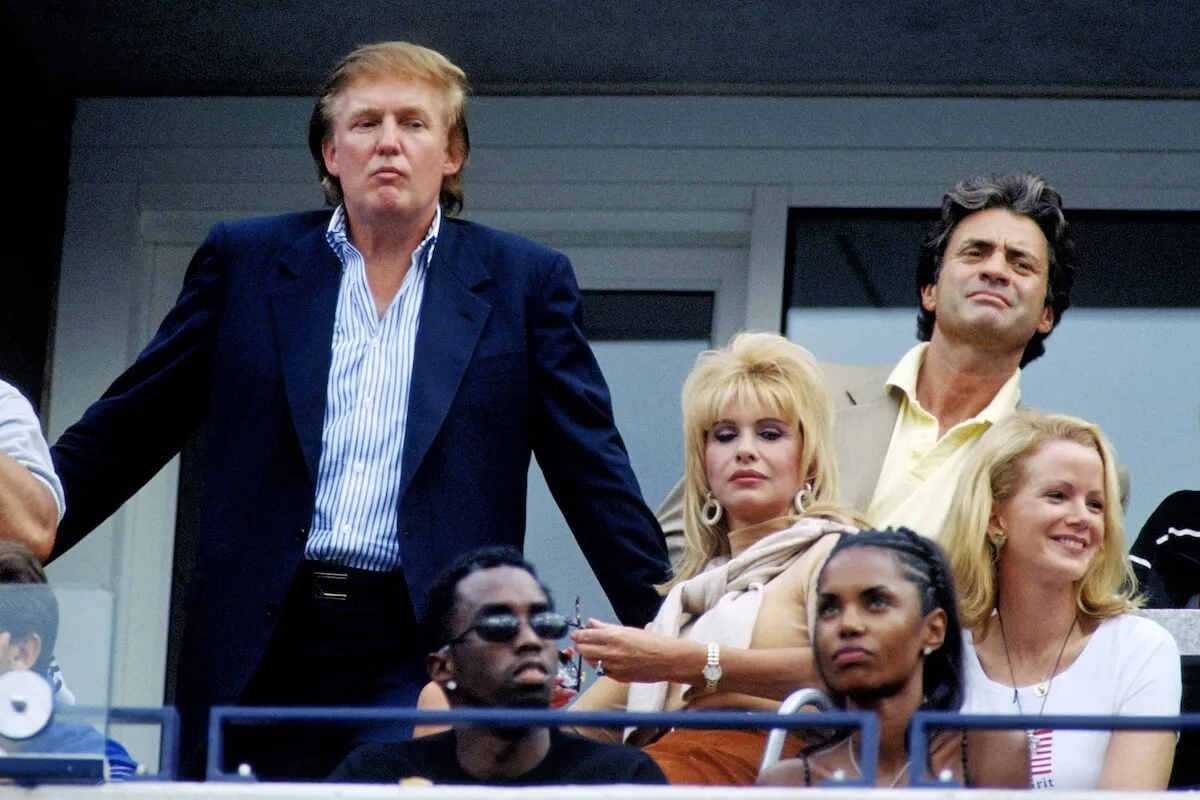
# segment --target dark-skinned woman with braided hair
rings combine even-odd
[[[959,711],[963,697],[963,642],[952,576],[944,554],[937,544],[905,528],[864,532],[839,539],[818,577],[816,617],[813,632],[814,664],[836,707],[848,710],[874,712],[880,721],[876,784],[884,787],[905,786],[912,780],[908,735],[911,719],[918,710]],[[970,732],[943,730],[934,732],[929,742],[926,777],[950,778],[965,786],[1028,787],[1028,753],[1021,732]],[[780,762],[762,773],[759,784],[813,786],[828,780],[859,778],[863,747],[858,732],[812,743],[798,757]]]

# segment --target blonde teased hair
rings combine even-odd
[[[407,42],[392,41],[363,46],[346,55],[336,66],[321,89],[310,120],[308,142],[326,200],[331,207],[344,202],[340,180],[328,171],[322,150],[325,139],[333,135],[338,99],[349,85],[362,78],[398,77],[428,84],[440,93],[446,115],[449,152],[463,160],[458,172],[443,179],[439,200],[447,214],[453,215],[462,210],[465,197],[462,174],[469,157],[469,137],[465,113],[465,107],[468,85],[465,73],[443,55],[431,49]]]
[[[804,515],[820,515],[851,524],[860,522],[852,512],[834,505],[838,496],[838,477],[832,430],[832,405],[819,365],[807,350],[774,333],[747,332],[736,335],[728,347],[702,352],[684,384],[681,398],[685,452],[684,517],[685,553],[674,578],[659,589],[663,591],[699,573],[712,558],[730,553],[727,517],[710,527],[701,522],[701,509],[709,492],[705,457],[708,433],[732,403],[762,409],[797,427],[801,437],[800,472],[812,486],[812,503]],[[797,519],[800,515],[792,509],[789,514]]]
[[[1099,427],[1072,416],[1024,412],[1006,418],[984,434],[970,458],[956,488],[953,503],[939,540],[948,556],[957,583],[962,622],[981,639],[997,600],[997,550],[988,535],[995,504],[1013,498],[1025,476],[1024,462],[1049,441],[1068,441],[1096,450],[1101,459],[1104,475],[1104,532],[1097,555],[1076,587],[1076,603],[1079,613],[1094,620],[1108,619],[1136,608],[1142,602],[1136,595],[1137,585],[1128,556],[1116,462],[1111,446]]]

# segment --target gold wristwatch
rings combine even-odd
[[[720,656],[720,645],[714,642],[710,642],[707,647],[707,659],[706,664],[702,671],[702,676],[706,682],[706,690],[710,692],[715,691],[723,673],[722,669],[719,662]]]

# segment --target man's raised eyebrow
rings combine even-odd
[[[1015,258],[1023,258],[1041,266],[1043,262],[1034,252],[1023,248],[1011,245],[1005,245],[1005,257],[1011,260]]]
[[[963,241],[960,245],[958,249],[960,251],[971,248],[976,248],[995,249],[996,243],[989,239],[974,237]]]
[[[1004,247],[1006,259],[1023,258],[1042,264],[1042,260],[1037,257],[1033,251],[1006,243]],[[990,239],[976,237],[963,241],[958,249],[959,252],[972,248],[978,248],[990,250],[994,250],[997,246],[996,242]]]

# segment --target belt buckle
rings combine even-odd
[[[343,601],[348,599],[348,585],[349,575],[345,573],[314,571],[312,575],[313,596],[317,599]]]

